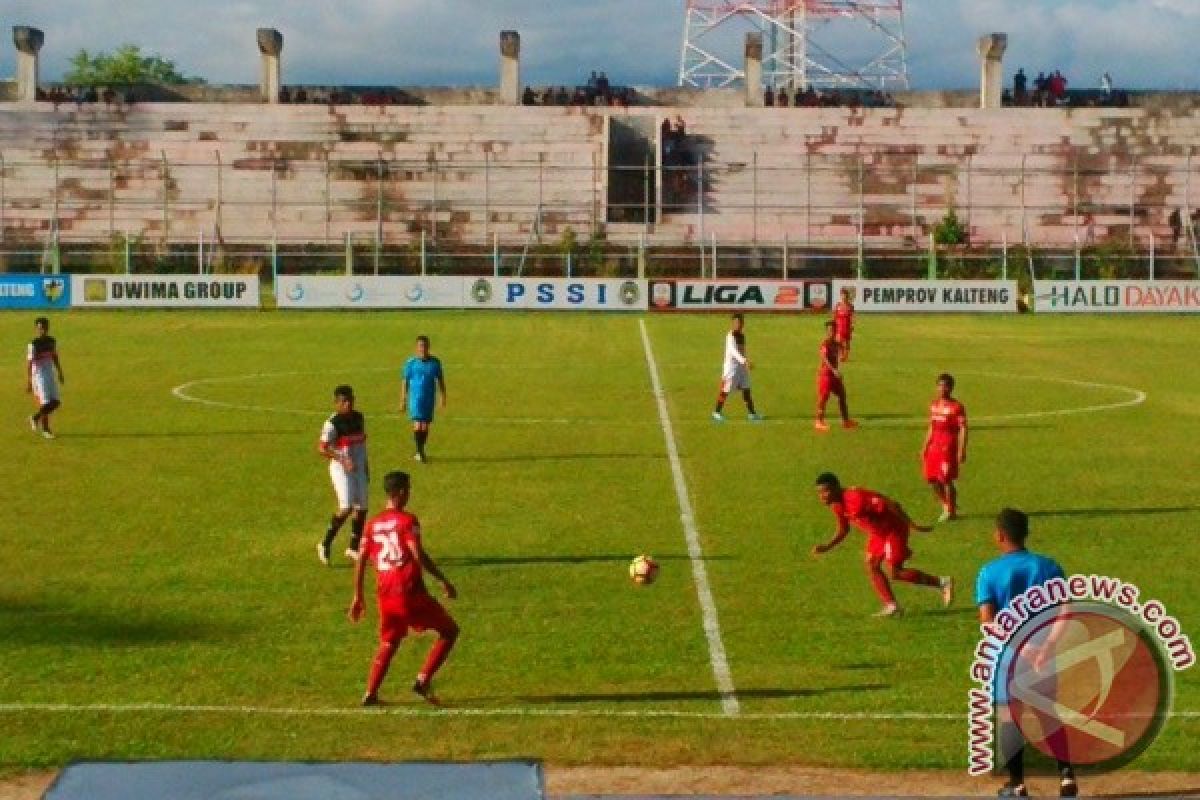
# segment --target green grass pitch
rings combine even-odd
[[[1059,557],[1067,570],[1117,575],[1159,598],[1193,636],[1200,631],[1200,603],[1194,590],[1200,507],[1196,486],[1200,374],[1195,368],[1197,321],[1185,318],[861,317],[846,382],[863,429],[818,435],[810,427],[819,318],[774,316],[747,320],[756,396],[767,423],[748,425],[734,397],[724,426],[709,421],[726,322],[722,315],[645,317],[667,395],[742,717],[723,719],[636,316],[477,313],[161,313],[62,314],[53,321],[68,379],[54,443],[28,432],[21,355],[34,315],[0,316],[10,356],[0,367],[8,423],[3,427],[5,532],[0,558],[0,765],[9,769],[59,765],[73,758],[455,759],[534,755],[563,764],[824,764],[878,768],[965,767],[965,718],[904,718],[903,714],[965,715],[969,660],[978,634],[969,591],[980,563],[991,556],[989,518],[1006,503],[1035,512],[1033,547]],[[314,444],[335,383],[352,382],[368,420],[376,506],[382,472],[411,466],[428,548],[460,587],[461,644],[437,682],[451,707],[483,714],[426,714],[406,690],[430,640],[413,639],[399,653],[383,695],[409,714],[356,712],[375,641],[375,611],[357,628],[346,621],[351,573],[345,560],[323,569],[312,551],[332,508],[332,491]],[[918,454],[935,374],[952,371],[975,425],[960,493],[965,519],[915,539],[913,566],[957,577],[961,597],[945,612],[930,593],[899,585],[906,618],[873,620],[876,603],[861,568],[861,534],[818,562],[808,551],[833,530],[810,485],[824,468],[898,498],[918,519],[932,520],[938,509],[921,479]],[[428,333],[446,365],[450,404],[433,428],[430,465],[414,465],[406,422],[398,416],[397,372],[417,333]],[[1200,770],[1200,718],[1175,718],[1139,766]],[[631,556],[651,552],[664,565],[657,585],[635,589],[625,572]],[[1200,712],[1200,678],[1178,675],[1176,710]],[[1130,402],[1134,393],[1145,391],[1145,403],[1089,413],[1037,414]],[[291,709],[287,715],[244,713],[232,708]]]

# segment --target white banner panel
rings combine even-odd
[[[856,311],[869,312],[896,312],[941,313],[957,312],[1014,313],[1018,311],[1018,290],[1016,281],[980,280],[942,281],[916,280],[834,280],[833,296],[839,300],[843,289],[850,289]]]
[[[789,281],[765,280],[754,281],[742,280],[715,281],[699,280],[655,280],[650,283],[650,304],[657,310],[670,310],[789,311],[824,310],[830,306],[830,284],[829,280]]]
[[[1035,307],[1036,312],[1065,313],[1200,313],[1200,281],[1034,281]]]
[[[460,308],[462,304],[464,277],[362,276],[305,276],[279,275],[276,284],[276,299],[279,308],[300,309],[360,308],[369,309],[438,308]]]
[[[71,280],[72,305],[76,307],[115,308],[259,308],[260,302],[259,276],[105,275],[72,275]]]
[[[469,308],[499,308],[508,309],[642,311],[648,309],[646,283],[642,280],[604,279],[469,278],[463,278],[462,306]]]

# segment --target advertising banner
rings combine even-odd
[[[1034,281],[1035,311],[1053,313],[1200,313],[1200,281]]]
[[[646,281],[623,279],[558,279],[469,277],[463,279],[462,306],[468,308],[490,308],[540,310],[642,311],[647,309]]]
[[[70,276],[58,275],[13,274],[0,274],[0,309],[40,309],[44,310],[65,309],[70,306],[71,294]]]
[[[463,284],[466,279],[459,277],[426,277],[392,276],[371,277],[279,275],[276,282],[276,300],[279,308],[296,309],[351,309],[460,308],[463,304]]]
[[[843,289],[850,289],[856,311],[867,312],[952,313],[1016,313],[1018,309],[1018,289],[1015,281],[984,280],[836,280],[833,284],[834,299],[840,299]]]
[[[258,276],[154,275],[72,275],[71,280],[71,294],[73,307],[112,308],[258,308],[260,304]]]
[[[821,311],[829,308],[831,286],[829,281],[755,281],[737,280],[721,281],[693,280],[663,280],[650,282],[650,307],[655,310],[685,310],[774,311],[778,312]]]

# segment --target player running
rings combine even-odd
[[[367,689],[362,701],[363,706],[379,705],[378,693],[395,652],[410,629],[418,633],[427,630],[437,631],[438,636],[412,686],[413,691],[434,705],[441,704],[431,690],[432,679],[448,657],[460,633],[457,623],[426,588],[422,573],[427,572],[439,581],[447,598],[456,599],[456,590],[423,548],[419,520],[405,509],[410,497],[410,476],[403,472],[392,472],[384,477],[384,489],[388,498],[387,509],[369,521],[354,578],[354,595],[348,616],[357,623],[364,615],[363,585],[367,562],[374,563],[377,574],[377,591],[380,614],[380,644],[370,670]]]
[[[46,317],[40,317],[35,320],[36,337],[29,344],[27,352],[27,381],[26,392],[35,395],[39,408],[29,419],[31,429],[48,440],[56,438],[50,428],[50,415],[61,406],[59,387],[65,380],[57,351],[55,338],[49,335],[50,323]]]
[[[748,413],[748,420],[755,422],[763,419],[756,411],[751,391],[749,370],[754,366],[746,354],[746,340],[744,332],[744,316],[740,313],[734,313],[731,318],[731,328],[726,337],[722,374],[718,398],[712,415],[713,421],[724,422],[723,409],[728,396],[733,391],[741,391]]]
[[[847,429],[857,428],[858,424],[850,418],[845,388],[839,369],[840,346],[835,335],[835,323],[831,320],[826,322],[826,336],[819,348],[820,362],[817,378],[817,400],[815,429],[824,432],[829,430],[829,426],[825,419],[825,410],[830,394],[837,396],[843,427]]]
[[[901,613],[888,580],[880,566],[886,564],[888,574],[893,579],[940,590],[943,606],[949,606],[953,598],[953,580],[949,577],[938,577],[904,566],[904,562],[913,555],[907,544],[910,531],[928,532],[933,528],[916,524],[898,503],[876,492],[859,488],[843,488],[835,474],[823,473],[817,478],[816,485],[819,499],[831,509],[837,521],[837,531],[829,542],[816,545],[813,550],[814,555],[821,555],[830,551],[846,538],[851,524],[867,534],[866,567],[872,586],[885,605],[875,616],[892,617]]]
[[[848,362],[850,357],[850,345],[853,333],[853,322],[855,310],[851,301],[852,293],[851,288],[842,288],[841,293],[841,300],[835,305],[833,316],[835,338],[839,345],[841,362]]]
[[[318,444],[318,452],[329,461],[329,470],[337,501],[337,510],[331,518],[330,525],[322,541],[317,545],[318,557],[323,564],[329,565],[331,546],[337,534],[348,518],[353,515],[351,541],[344,555],[356,560],[366,517],[369,471],[366,444],[365,417],[354,408],[355,400],[353,390],[349,385],[340,385],[334,389],[335,412],[324,423]]]
[[[430,338],[421,334],[416,340],[415,356],[409,358],[403,367],[401,405],[407,412],[412,422],[415,447],[414,460],[423,463],[427,462],[425,447],[433,420],[438,390],[441,394],[441,408],[446,408],[446,387],[441,360],[430,354]]]
[[[955,379],[947,372],[937,377],[937,395],[930,408],[930,422],[922,450],[922,458],[924,478],[929,483],[942,505],[943,510],[938,522],[944,522],[957,518],[957,490],[954,482],[958,477],[960,465],[966,462],[968,430],[965,406],[952,396],[955,386]]]
[[[1033,587],[1064,576],[1063,568],[1052,558],[1030,552],[1026,547],[1029,531],[1029,515],[1016,509],[1006,508],[996,518],[993,539],[1001,555],[985,564],[977,576],[975,598],[981,625],[991,625],[998,614],[1010,608],[1013,599]],[[1025,781],[1024,757],[1025,737],[1013,720],[1006,680],[1001,680],[998,676],[1010,674],[1001,662],[993,688],[1001,755],[1007,761],[1004,765],[1010,778],[998,795],[1005,797],[1028,797]],[[1075,797],[1078,793],[1077,780],[1071,763],[1058,759],[1057,763],[1061,797]],[[1037,660],[1052,656],[1051,645],[1061,630],[1056,622]],[[1050,730],[1046,738],[1059,737],[1059,752],[1067,752],[1060,726],[1057,731]],[[1041,669],[1035,659],[1034,668]]]

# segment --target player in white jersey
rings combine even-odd
[[[746,343],[744,331],[744,318],[742,314],[736,313],[732,315],[731,329],[726,336],[724,357],[720,389],[715,409],[711,415],[714,420],[720,422],[724,421],[723,408],[728,395],[734,391],[741,391],[748,413],[748,420],[757,422],[763,418],[756,412],[751,392],[749,371],[752,367],[752,363],[746,354]]]
[[[27,382],[26,391],[34,395],[40,408],[30,418],[30,425],[32,430],[48,439],[55,438],[50,428],[50,415],[61,406],[59,387],[65,380],[56,348],[56,340],[49,335],[49,320],[40,316],[35,322],[36,337],[30,342],[27,352]]]
[[[366,518],[369,470],[366,444],[365,417],[354,409],[354,395],[351,386],[341,385],[334,390],[335,413],[328,418],[323,426],[318,444],[318,452],[329,461],[329,470],[337,500],[337,507],[323,540],[317,546],[319,561],[329,564],[331,546],[338,532],[347,520],[353,516],[350,546],[345,552],[346,557],[356,560]]]

